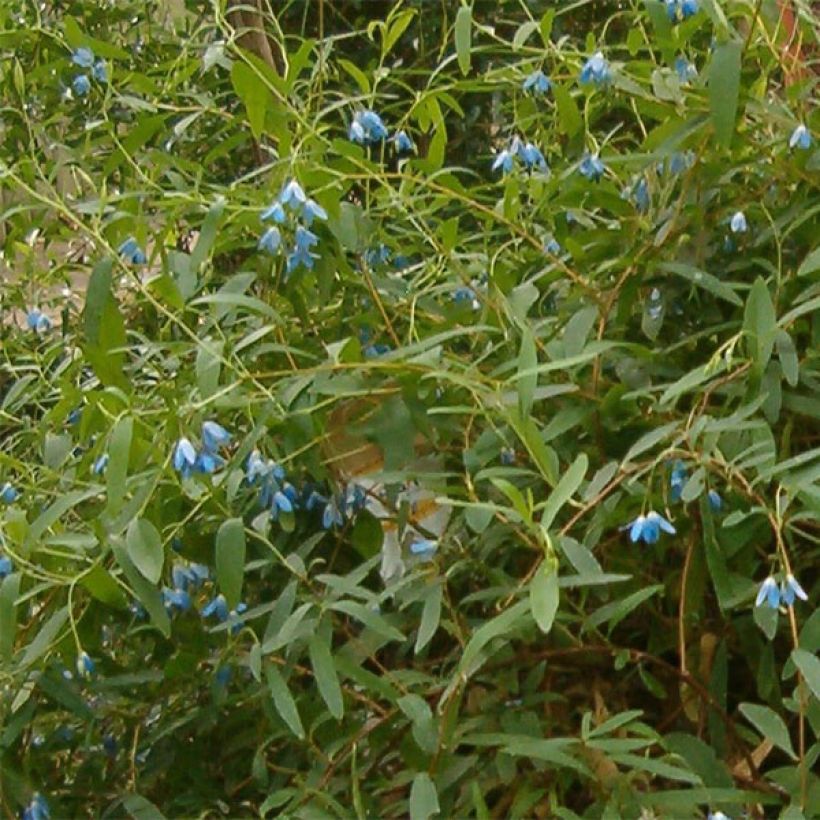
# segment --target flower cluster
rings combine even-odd
[[[781,603],[791,607],[794,603],[796,597],[804,601],[808,601],[808,595],[794,576],[789,572],[779,586],[773,576],[768,576],[761,585],[756,598],[755,605],[760,606],[765,602],[771,609],[777,609]]]
[[[512,169],[516,157],[529,170],[536,170],[547,171],[548,169],[546,161],[540,149],[531,142],[524,142],[516,136],[511,141],[508,147],[499,152],[494,159],[492,166],[493,171],[501,169],[503,174],[509,173]]]
[[[246,479],[248,483],[259,488],[259,505],[265,508],[269,507],[271,518],[276,521],[281,513],[290,513],[298,507],[299,498],[298,493],[294,486],[285,480],[285,471],[278,463],[270,459],[265,459],[258,450],[254,450],[248,457],[246,464]]]
[[[191,593],[197,592],[210,576],[210,572],[207,566],[200,564],[192,564],[188,566],[177,563],[172,567],[172,587],[163,587],[162,592],[163,603],[168,614],[172,615],[190,610],[192,606]]]
[[[93,51],[86,47],[79,47],[72,53],[71,62],[82,69],[90,69],[92,78],[101,84],[107,82],[107,74],[106,65],[103,60],[96,60]],[[91,90],[91,81],[87,73],[76,74],[72,82],[72,89],[77,96],[85,96]]]
[[[699,7],[698,0],[665,0],[666,11],[670,21],[674,23],[685,20],[697,13]]]
[[[212,421],[205,421],[202,426],[202,446],[198,452],[190,440],[185,437],[180,438],[175,445],[173,453],[173,466],[179,472],[183,479],[190,477],[195,472],[211,474],[225,463],[219,453],[219,449],[230,442],[231,436],[221,425]]]
[[[347,519],[352,520],[358,512],[365,508],[367,496],[364,490],[361,486],[351,483],[344,489],[327,497],[315,491],[311,492],[305,505],[307,510],[322,509],[322,524],[324,529],[330,529],[335,526],[342,527]]]
[[[282,244],[282,234],[279,226],[289,225],[293,231],[293,246],[287,257],[286,266],[286,275],[290,274],[300,266],[310,269],[314,267],[315,259],[320,258],[311,251],[319,242],[319,238],[309,229],[315,219],[324,221],[328,219],[327,211],[314,200],[309,198],[296,180],[292,180],[283,187],[276,201],[263,211],[260,218],[263,223],[273,222],[273,225],[267,228],[258,241],[258,248],[271,255],[277,255]],[[303,224],[292,223],[293,218],[300,219]]]

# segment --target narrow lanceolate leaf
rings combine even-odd
[[[518,362],[518,385],[519,414],[522,419],[528,418],[532,409],[534,395],[537,384],[538,376],[536,369],[538,363],[535,342],[531,331],[528,327],[523,330]]]
[[[455,44],[458,63],[462,74],[466,75],[470,69],[472,14],[471,8],[467,6],[462,6],[457,13],[455,24]]]
[[[17,626],[16,615],[16,603],[19,592],[21,577],[19,573],[12,573],[4,578],[0,584],[0,659],[7,660],[11,658],[13,645]]]
[[[129,556],[127,548],[119,539],[113,539],[111,543],[112,551],[130,586],[149,615],[153,624],[167,637],[170,635],[170,620],[163,604],[162,596],[156,586],[150,583],[136,567]]]
[[[714,50],[709,70],[708,85],[709,89],[710,114],[717,141],[720,145],[729,146],[734,133],[739,97],[742,45],[736,41],[730,41],[718,45]]]
[[[266,668],[266,677],[269,689],[276,709],[280,716],[296,737],[303,739],[305,735],[304,730],[295,701],[284,679],[276,666],[269,664]]]
[[[107,489],[107,503],[106,512],[113,517],[120,511],[125,500],[125,488],[133,430],[133,418],[125,417],[117,421],[112,431],[108,448],[109,460],[105,474]]]
[[[438,628],[441,614],[442,592],[442,587],[440,583],[435,583],[427,592],[425,596],[415,647],[416,654],[422,651],[432,638]]]
[[[545,561],[536,573],[531,583],[529,600],[532,613],[535,620],[542,632],[547,633],[551,630],[558,607],[559,601],[559,592],[558,577],[554,566]]]
[[[409,800],[409,812],[411,820],[427,820],[440,811],[436,787],[428,773],[420,772],[414,777]]]
[[[311,637],[309,643],[309,652],[311,664],[318,689],[330,712],[338,720],[342,719],[344,712],[344,707],[342,693],[338,680],[330,647],[330,631],[320,630]]]
[[[157,584],[161,576],[164,559],[164,552],[160,534],[151,522],[146,519],[134,519],[129,526],[126,535],[126,545],[129,557],[135,566],[145,578],[153,584]]]
[[[217,579],[220,590],[225,597],[229,608],[233,609],[240,602],[243,580],[246,550],[246,543],[244,527],[242,519],[235,518],[224,521],[217,532],[216,541],[216,553],[215,558]]]
[[[560,510],[570,499],[579,487],[586,473],[588,466],[588,458],[585,453],[581,453],[562,477],[550,495],[543,509],[541,523],[543,527],[549,528]]]
[[[746,304],[743,328],[748,340],[749,350],[757,372],[761,373],[766,367],[772,354],[777,328],[776,312],[768,289],[763,279],[758,276],[749,293]]]

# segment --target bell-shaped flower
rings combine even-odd
[[[98,82],[102,84],[106,83],[108,79],[106,63],[102,60],[97,60],[92,67],[92,77]]]
[[[174,469],[181,474],[183,478],[188,478],[192,473],[197,460],[197,453],[192,443],[187,438],[183,437],[177,441],[174,449],[173,460]]]
[[[243,602],[239,602],[234,610],[229,611],[228,620],[231,625],[230,631],[232,635],[237,634],[245,626],[245,622],[241,619],[241,615],[248,610],[247,604]]]
[[[192,604],[190,596],[186,590],[180,589],[171,589],[167,587],[163,587],[162,591],[163,605],[170,616],[179,612],[185,612],[191,609]]]
[[[286,213],[283,205],[280,201],[276,201],[262,212],[260,216],[261,221],[273,221],[280,224],[284,223],[286,220]]]
[[[602,52],[598,51],[586,61],[582,68],[580,75],[580,82],[583,84],[591,83],[600,86],[608,85],[611,80],[611,73],[609,65]]]
[[[630,192],[630,196],[633,201],[638,212],[645,213],[649,209],[651,202],[647,180],[642,176],[633,186]]]
[[[18,490],[9,482],[5,482],[0,489],[0,501],[6,504],[12,504],[19,496]]]
[[[537,168],[541,170],[547,170],[547,163],[540,149],[532,143],[528,142],[519,146],[517,154],[525,166],[530,169]]]
[[[532,91],[536,94],[543,95],[549,92],[551,88],[551,80],[540,70],[536,70],[526,77],[522,85],[523,91]]]
[[[555,256],[560,254],[562,250],[561,246],[554,237],[551,237],[547,240],[546,240],[543,247],[545,252]]]
[[[281,233],[277,227],[273,226],[265,231],[260,238],[257,245],[258,249],[266,252],[271,255],[276,255],[281,245]]]
[[[679,460],[674,463],[670,478],[670,497],[672,501],[676,501],[680,500],[682,491],[688,479],[686,468],[682,461]]]
[[[391,139],[394,144],[395,149],[398,154],[408,153],[414,150],[414,144],[410,136],[403,130],[398,130]]]
[[[0,555],[0,580],[11,574],[14,570],[13,562],[6,556]]]
[[[51,329],[52,325],[51,321],[48,316],[43,313],[37,308],[31,308],[26,315],[26,323],[29,329],[41,335]]]
[[[279,201],[282,205],[290,207],[293,210],[297,210],[303,206],[307,198],[304,191],[298,182],[294,179],[285,184],[279,196]]]
[[[436,540],[424,538],[415,538],[410,544],[409,549],[412,555],[425,559],[431,559],[437,550],[439,545]]]
[[[324,208],[322,208],[314,199],[308,199],[304,204],[302,210],[302,214],[305,224],[308,226],[312,225],[314,219],[319,219],[325,222],[328,218],[328,215]]]
[[[212,453],[229,443],[231,439],[231,435],[226,429],[216,422],[208,420],[203,423],[202,428],[202,441],[204,449]]]
[[[81,68],[89,68],[93,65],[95,58],[93,51],[87,47],[79,47],[72,52],[71,62]]]
[[[674,63],[674,68],[677,74],[680,83],[685,84],[696,78],[698,74],[696,66],[693,63],[689,62],[685,56],[679,54]]]
[[[194,470],[199,473],[206,474],[211,474],[224,465],[225,461],[216,453],[203,448],[197,455],[194,466]]]
[[[72,82],[72,88],[75,94],[79,97],[87,95],[91,88],[91,82],[87,75],[83,74],[75,76]]]
[[[645,515],[640,515],[632,522],[623,528],[629,530],[631,543],[635,543],[641,540],[648,544],[653,544],[658,542],[661,530],[674,535],[676,531],[672,524],[658,513],[654,511],[650,511]]]
[[[103,453],[93,463],[91,470],[94,475],[100,475],[104,473],[108,465],[110,458],[109,453]]]
[[[46,800],[39,792],[35,792],[30,802],[23,811],[21,816],[21,820],[50,820],[50,810]]]
[[[807,127],[801,123],[796,126],[791,135],[789,141],[789,146],[791,150],[797,148],[802,150],[806,150],[810,148],[812,141],[812,137]]]
[[[379,142],[387,138],[388,132],[380,116],[370,109],[357,112],[354,116],[349,129],[349,138],[353,141],[365,145],[367,145]]]
[[[494,171],[501,169],[503,174],[509,173],[513,167],[513,154],[509,149],[504,149],[496,155],[491,168]]]
[[[81,652],[77,659],[76,664],[77,673],[81,678],[88,679],[92,678],[94,676],[96,669],[95,663],[85,651],[81,651]]]
[[[710,489],[707,494],[707,500],[710,507],[713,512],[720,512],[723,506],[723,500],[719,493],[713,489]]]
[[[220,622],[224,622],[228,619],[229,611],[225,597],[221,593],[217,595],[202,608],[201,612],[202,618],[208,618],[215,615]]]
[[[580,174],[589,180],[597,182],[601,179],[606,169],[604,164],[600,159],[597,152],[593,154],[586,153],[578,167]]]
[[[788,606],[793,606],[796,597],[804,601],[808,601],[808,595],[797,580],[792,574],[787,574],[780,588],[780,595],[783,602]]]
[[[749,229],[745,215],[742,211],[737,211],[730,217],[730,229],[734,234],[744,233]]]
[[[768,576],[761,585],[756,598],[755,605],[760,606],[765,602],[770,608],[777,609],[780,602],[780,592],[776,581],[772,576]]]
[[[339,507],[335,498],[331,498],[326,504],[323,511],[323,518],[322,523],[324,529],[329,529],[334,526],[342,527],[344,523],[344,517],[342,511]]]
[[[146,263],[146,256],[132,235],[122,242],[118,249],[118,254],[135,265],[141,265]]]

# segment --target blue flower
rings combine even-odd
[[[75,77],[72,82],[72,87],[75,94],[79,97],[85,96],[91,90],[91,83],[87,75],[81,74]]]
[[[37,308],[33,308],[26,314],[26,323],[28,328],[41,335],[51,329],[52,323],[48,316],[44,314]]]
[[[591,155],[587,153],[583,158],[579,166],[579,172],[587,179],[596,182],[600,180],[606,170],[604,164],[600,159],[597,153]]]
[[[547,164],[543,155],[539,148],[532,143],[527,143],[523,144],[519,144],[517,154],[526,167],[531,169],[536,167],[542,170],[547,170]]]
[[[364,348],[363,353],[366,358],[370,359],[379,357],[388,353],[391,351],[390,345],[382,343],[375,343]]]
[[[403,130],[398,130],[391,139],[394,144],[396,152],[400,154],[404,153],[408,153],[414,150],[414,143],[408,134]]]
[[[732,820],[721,811],[714,812],[714,813],[710,811],[707,816],[707,820]]]
[[[239,616],[248,610],[247,604],[243,602],[239,602],[234,610],[231,610],[228,618],[231,624],[231,634],[234,635],[238,633],[245,626],[245,622]]]
[[[302,266],[309,270],[314,269],[315,259],[319,259],[318,255],[310,253],[306,248],[295,247],[287,257],[286,268],[286,273],[290,274],[298,268]]]
[[[807,127],[803,124],[798,124],[790,136],[789,143],[790,150],[796,147],[803,150],[809,149],[812,142],[812,137]]]
[[[278,518],[279,512],[289,513],[293,512],[293,501],[283,490],[275,490],[272,495],[271,511],[271,515],[274,519]]]
[[[685,20],[697,13],[699,5],[697,0],[665,0],[667,14],[671,22],[676,23],[682,20]]]
[[[363,255],[363,258],[368,267],[375,267],[376,265],[383,264],[389,261],[391,256],[391,251],[384,243],[380,243],[377,247],[366,249]]]
[[[536,70],[527,77],[524,81],[522,87],[524,91],[532,90],[534,93],[542,95],[548,93],[551,88],[551,80],[540,70]]]
[[[325,221],[328,219],[327,213],[314,199],[309,199],[303,204],[302,214],[304,221],[307,226],[310,226],[315,218]]]
[[[511,447],[506,446],[501,448],[499,455],[500,460],[502,465],[509,466],[514,465],[516,461],[516,455],[515,450]]]
[[[323,511],[322,524],[324,529],[329,529],[334,526],[343,526],[344,522],[344,515],[335,498],[331,497],[327,502]]]
[[[224,622],[228,619],[229,611],[225,597],[220,593],[210,601],[202,608],[201,612],[202,618],[208,618],[215,615],[220,622]]]
[[[770,608],[777,609],[780,602],[780,592],[777,583],[773,577],[769,575],[760,586],[756,599],[755,606],[761,606],[765,601]]]
[[[112,759],[116,757],[118,749],[118,744],[116,738],[110,733],[104,736],[102,740],[103,749],[108,757]]]
[[[685,56],[681,55],[676,58],[674,64],[674,68],[679,79],[680,83],[684,84],[697,77],[698,73],[695,65],[687,60]]]
[[[24,810],[22,814],[22,820],[49,820],[50,816],[50,812],[48,804],[45,798],[37,792],[35,792],[29,804]]]
[[[7,504],[12,504],[19,496],[19,491],[9,482],[5,482],[0,490],[0,501],[1,501]]]
[[[296,180],[290,180],[283,188],[279,196],[279,200],[281,204],[289,207],[294,210],[301,208],[305,203],[307,198],[302,188]]]
[[[79,47],[73,51],[71,59],[72,63],[82,68],[90,68],[94,62],[95,56],[92,50],[87,47]]]
[[[734,233],[745,233],[748,229],[746,217],[742,211],[737,211],[732,216],[730,220],[730,230]]]
[[[411,554],[427,560],[431,559],[439,547],[437,540],[422,538],[417,538],[412,541],[409,547]]]
[[[788,606],[793,606],[796,597],[804,601],[808,601],[808,595],[797,580],[792,574],[787,574],[785,580],[781,583],[780,595],[783,602]]]
[[[284,223],[286,220],[286,215],[282,202],[276,201],[262,212],[260,216],[261,221],[273,221],[280,224]]]
[[[229,684],[232,674],[232,670],[230,666],[223,665],[218,668],[216,672],[215,679],[218,686],[224,688]]]
[[[190,610],[192,605],[191,599],[187,591],[180,589],[170,589],[164,586],[162,590],[163,603],[166,610],[170,615],[180,612],[184,612]]]
[[[641,177],[632,188],[631,192],[631,196],[635,204],[636,208],[640,213],[644,213],[649,209],[651,202],[649,193],[648,184],[645,178]]]
[[[216,422],[208,420],[204,422],[202,426],[202,438],[203,446],[205,450],[212,453],[216,451],[221,447],[227,445],[231,439],[231,435],[226,429]]]
[[[100,83],[106,83],[108,79],[106,65],[103,60],[98,60],[93,66],[92,71],[92,75],[95,80]]]
[[[379,115],[368,109],[356,113],[351,123],[348,134],[351,141],[359,143],[364,145],[368,145],[382,141],[388,136],[388,132]]]
[[[281,243],[281,235],[279,229],[274,226],[267,229],[260,238],[257,246],[259,250],[263,250],[271,255],[275,255],[279,250]]]
[[[78,674],[81,678],[88,679],[92,678],[94,676],[96,669],[95,663],[85,651],[82,651],[78,657],[76,662],[76,666]]]
[[[513,167],[513,154],[509,149],[504,149],[497,154],[492,165],[492,170],[495,171],[501,168],[503,174],[509,173]]]
[[[695,158],[693,151],[687,151],[685,152],[676,152],[671,155],[668,165],[670,173],[679,173],[686,170],[694,164]]]
[[[550,237],[544,244],[544,252],[554,255],[558,255],[563,251],[560,245],[554,237]]]
[[[710,507],[713,512],[720,512],[722,508],[723,504],[722,498],[718,492],[712,489],[710,489],[707,494],[707,499]]]
[[[14,571],[14,567],[11,559],[5,556],[0,556],[0,580],[4,579],[5,577],[9,575]]]
[[[609,65],[602,52],[598,51],[586,61],[582,68],[580,75],[580,83],[585,84],[592,83],[596,85],[603,86],[607,85],[611,80],[611,73]]]
[[[181,473],[183,478],[188,478],[192,472],[197,460],[197,456],[196,451],[192,444],[187,438],[184,437],[179,439],[175,446],[173,457],[173,463],[174,469]]]
[[[674,535],[676,531],[672,524],[655,511],[651,511],[645,515],[639,515],[634,521],[627,525],[624,529],[629,529],[630,533],[630,539],[633,544],[642,539],[646,544],[655,544],[659,539],[661,530]]]
[[[103,453],[95,460],[92,466],[92,473],[95,475],[100,475],[104,473],[110,460],[110,457],[108,453]]]
[[[680,500],[682,491],[688,479],[685,465],[679,459],[673,466],[670,481],[670,489],[671,487],[670,497],[672,501],[676,501]]]
[[[204,474],[211,474],[224,465],[225,461],[217,454],[207,449],[203,449],[197,454],[193,469],[197,472]]]
[[[480,307],[480,302],[477,297],[476,292],[471,288],[464,286],[456,288],[452,295],[453,301],[459,304],[469,303],[474,310],[478,310]]]
[[[135,265],[141,265],[146,263],[146,256],[138,244],[134,237],[129,237],[122,242],[118,249],[118,254]]]

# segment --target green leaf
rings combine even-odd
[[[196,245],[190,257],[190,269],[195,272],[199,270],[209,255],[214,244],[225,205],[225,200],[220,195],[210,207],[203,222]]]
[[[769,740],[776,746],[789,755],[793,760],[797,759],[786,724],[780,716],[768,707],[750,703],[741,703],[739,707],[740,712],[756,727],[763,737]]]
[[[414,650],[416,655],[423,650],[435,634],[440,622],[442,598],[442,587],[440,583],[434,583],[426,592]]]
[[[664,585],[656,584],[637,591],[624,598],[605,605],[594,612],[587,620],[587,628],[595,628],[605,623],[609,623],[610,632],[623,618],[648,599],[664,589]]]
[[[557,83],[553,85],[552,91],[557,107],[557,122],[560,131],[571,138],[583,128],[583,121],[577,105],[574,99],[567,88]]]
[[[435,722],[431,708],[423,698],[415,694],[409,694],[399,698],[397,703],[402,712],[412,721],[413,727],[412,731],[414,739],[421,749],[429,754],[434,754],[438,745],[438,735]]]
[[[531,582],[529,601],[533,617],[541,631],[546,634],[550,632],[559,605],[559,589],[557,572],[552,564],[544,561]]]
[[[708,73],[708,86],[711,118],[718,144],[727,148],[731,143],[734,132],[739,96],[742,48],[741,42],[732,40],[717,45],[714,50]]]
[[[135,793],[123,797],[122,804],[128,814],[135,820],[165,820],[165,816],[162,813],[154,804],[144,797]]]
[[[806,256],[798,268],[797,275],[801,277],[806,276],[820,269],[820,247],[817,247]]]
[[[736,306],[742,306],[743,302],[733,288],[708,272],[699,269],[693,266],[679,263],[665,263],[660,267],[680,276],[694,285],[710,292],[714,295]]]
[[[304,738],[305,734],[296,703],[284,679],[276,666],[269,663],[265,670],[267,682],[275,707],[280,716],[296,737],[300,739]]]
[[[235,61],[231,69],[231,81],[235,91],[242,101],[246,110],[252,134],[257,141],[262,136],[268,106],[271,99],[271,95],[269,90],[253,70],[243,62]]]
[[[800,648],[792,650],[791,658],[805,679],[815,698],[820,699],[820,660],[812,653]]]
[[[140,518],[132,521],[127,530],[126,537],[126,544],[129,557],[135,566],[147,580],[154,584],[158,583],[161,576],[164,560],[164,552],[161,537],[155,526],[149,520]]]
[[[344,600],[330,604],[330,609],[344,613],[358,620],[376,633],[389,640],[404,641],[405,637],[401,632],[387,622],[384,617],[357,602]]]
[[[11,573],[4,578],[0,584],[0,659],[8,661],[11,657],[17,627],[16,604],[20,586],[20,573]]]
[[[466,646],[459,664],[459,669],[466,672],[478,658],[484,647],[494,639],[502,636],[517,627],[530,608],[529,600],[522,600],[485,623],[474,632]]]
[[[245,567],[246,541],[243,521],[239,518],[232,518],[223,522],[217,531],[215,553],[216,575],[220,590],[225,597],[229,608],[233,610],[240,601]]]
[[[90,593],[93,597],[109,606],[121,609],[126,608],[127,602],[121,587],[117,584],[113,577],[103,566],[97,565],[91,571],[84,574],[80,582]]]
[[[67,606],[62,606],[51,614],[42,626],[36,636],[26,646],[24,654],[19,664],[19,669],[25,669],[41,659],[53,648],[62,629],[68,619],[68,610]]]
[[[549,529],[559,511],[570,499],[580,486],[588,467],[588,456],[584,453],[580,453],[549,496],[542,512],[541,525],[545,528]]]
[[[112,517],[116,515],[122,507],[125,500],[125,490],[133,430],[133,417],[122,417],[116,423],[112,431],[107,451],[109,456],[109,460],[105,475],[107,488],[107,499],[106,514]]]
[[[455,44],[458,63],[462,74],[465,75],[470,71],[470,61],[472,26],[472,11],[469,6],[463,5],[459,8],[456,18],[455,25]]]
[[[310,638],[308,647],[311,664],[318,689],[330,712],[336,720],[341,720],[344,714],[344,706],[342,692],[338,680],[330,648],[331,632],[326,629],[320,629]]]
[[[425,820],[440,812],[437,790],[429,774],[425,772],[420,772],[415,775],[411,789],[409,803],[410,820]]]
[[[134,565],[129,556],[126,548],[119,539],[113,539],[110,544],[117,562],[134,592],[148,613],[153,623],[166,638],[170,635],[170,621],[164,606],[161,594],[157,588],[146,580]]]
[[[777,322],[775,310],[767,286],[762,278],[758,276],[751,289],[746,304],[743,329],[747,336],[751,355],[757,372],[762,373],[765,369],[771,357],[777,328]]]
[[[538,375],[536,370],[538,362],[534,338],[529,327],[525,327],[522,333],[521,345],[518,359],[517,374],[517,384],[519,404],[519,414],[521,418],[529,417],[532,409],[534,392],[537,385]]]

